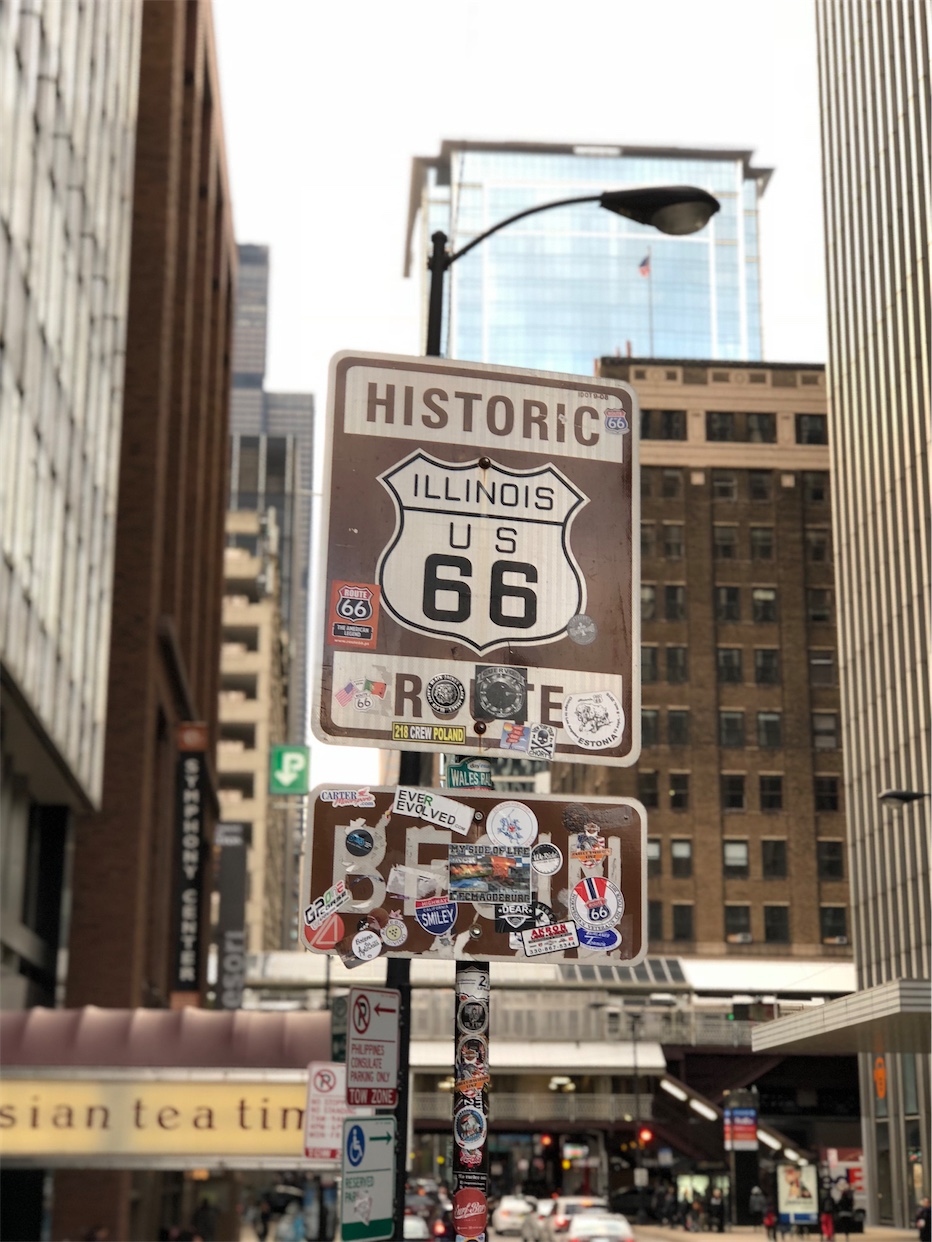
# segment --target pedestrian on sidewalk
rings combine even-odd
[[[767,1201],[760,1187],[755,1185],[752,1189],[749,1200],[749,1213],[752,1227],[755,1231],[762,1221],[764,1213],[767,1207]]]
[[[820,1204],[820,1223],[821,1235],[825,1242],[834,1242],[835,1234],[835,1220],[836,1204],[829,1185],[823,1189]]]
[[[932,1216],[930,1216],[930,1198],[927,1196],[921,1200],[919,1210],[915,1221],[915,1225],[918,1230],[918,1236],[919,1242],[932,1242]]]
[[[714,1232],[720,1233],[724,1232],[725,1218],[725,1204],[723,1199],[721,1190],[717,1188],[713,1191],[708,1207],[708,1211],[710,1227]]]
[[[768,1204],[763,1217],[763,1222],[769,1242],[776,1242],[778,1218],[773,1206]]]
[[[838,1234],[844,1233],[846,1242],[848,1241],[854,1214],[854,1201],[852,1192],[848,1183],[843,1181],[835,1210],[835,1227]]]

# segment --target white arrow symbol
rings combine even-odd
[[[281,784],[289,785],[295,782],[303,773],[305,766],[305,756],[298,752],[285,752],[281,757],[281,765],[275,777]]]

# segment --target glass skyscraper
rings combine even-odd
[[[708,190],[721,201],[721,210],[704,230],[687,237],[668,236],[587,203],[542,212],[507,227],[450,267],[447,279],[442,353],[453,358],[582,374],[592,373],[594,358],[614,354],[689,359],[758,361],[762,356],[758,246],[758,205],[771,171],[753,167],[749,151],[610,147],[444,141],[439,156],[414,159],[405,270],[423,271],[426,307],[426,260],[433,231],[444,231],[454,252],[498,222],[535,204],[633,186],[691,184]]]

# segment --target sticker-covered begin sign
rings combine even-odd
[[[519,753],[530,759],[625,764],[636,762],[640,748],[639,618],[635,597],[639,574],[639,516],[636,395],[625,383],[441,360],[342,353],[331,363],[327,461],[328,530],[319,599],[326,602],[313,730],[322,741],[495,756]]]

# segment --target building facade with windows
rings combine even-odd
[[[919,1200],[930,1194],[930,977],[932,973],[932,898],[929,885],[932,728],[930,697],[930,494],[929,451],[932,296],[929,229],[930,4],[821,0],[816,5],[821,110],[829,328],[828,405],[833,458],[835,558],[853,934],[858,986],[857,1003],[828,1004],[818,1024],[788,1018],[761,1032],[761,1050],[796,1051],[818,1045],[841,1052],[860,1051],[863,1139],[870,1220],[912,1228]]]
[[[758,249],[758,206],[771,172],[754,166],[750,151],[446,140],[437,155],[413,160],[404,271],[422,276],[426,308],[426,261],[433,232],[443,230],[453,253],[498,222],[535,205],[631,186],[693,184],[714,193],[722,209],[701,232],[687,237],[668,236],[587,203],[546,211],[509,226],[451,267],[447,274],[443,354],[452,358],[591,375],[594,357],[613,353],[657,357],[751,360],[762,357]]]
[[[652,951],[753,959],[785,957],[851,958],[834,599],[830,472],[824,372],[821,366],[699,363],[604,358],[599,375],[632,383],[641,406],[641,618],[642,748],[639,764],[629,769],[554,764],[552,791],[636,795],[648,809],[649,940]],[[746,989],[754,993],[754,966],[748,961]]]

